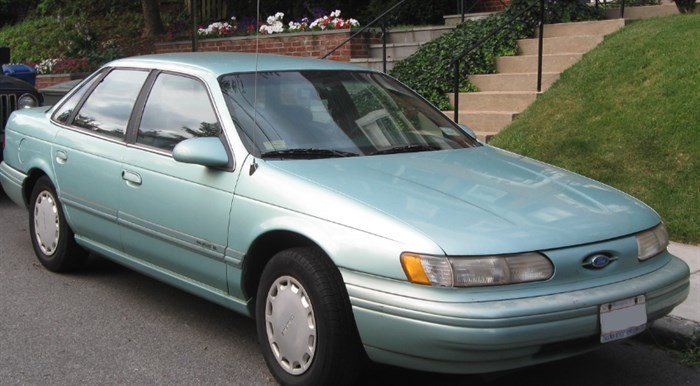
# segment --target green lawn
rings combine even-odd
[[[492,140],[491,144],[563,167],[604,182],[641,199],[657,210],[667,223],[672,240],[700,245],[700,15],[694,14],[651,19],[635,22],[612,35],[561,76],[560,80],[509,126]]]

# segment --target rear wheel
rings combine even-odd
[[[347,293],[340,274],[334,264],[320,250],[313,248],[296,248],[280,252],[273,257],[264,269],[257,295],[256,318],[258,337],[266,363],[278,382],[284,385],[333,385],[353,383],[359,373],[359,369],[366,359],[358,336]]]
[[[87,252],[75,242],[73,233],[65,220],[64,213],[54,188],[47,176],[39,178],[33,188],[30,200],[29,216],[30,234],[34,251],[41,264],[49,270],[56,272],[64,272],[72,270],[80,266],[87,256]]]

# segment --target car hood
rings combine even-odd
[[[606,185],[558,168],[488,146],[470,149],[319,160],[274,162],[275,167],[315,185],[333,191],[413,228],[435,242],[448,255],[475,255],[542,250],[589,243],[627,235],[652,227],[660,221],[659,216],[643,203]],[[333,211],[325,210],[324,217],[339,223],[356,224],[356,219],[333,218]]]

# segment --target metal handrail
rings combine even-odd
[[[505,22],[493,29],[483,38],[479,41],[466,49],[456,58],[450,62],[450,66],[454,67],[454,121],[458,123],[459,107],[459,88],[460,62],[464,60],[466,56],[489,40],[495,37],[513,24],[514,21],[518,19],[526,13],[532,10],[538,4],[533,4],[510,18]],[[539,5],[540,13],[539,11],[538,62],[537,87],[537,93],[541,92],[542,76],[542,59],[543,43],[544,11],[544,0],[540,0]]]
[[[383,62],[384,72],[386,72],[386,34],[387,24],[385,20],[383,20],[385,16],[392,12],[395,9],[403,4],[406,0],[402,0],[391,7],[384,12],[369,23],[358,30],[345,40],[339,44],[320,58],[321,59],[325,59],[344,45],[360,34],[366,31],[372,26],[379,21],[382,21],[380,27],[382,31],[382,36]]]
[[[465,20],[465,14],[471,13],[472,10],[484,0],[478,0],[472,3],[470,7],[468,7],[470,8],[465,10],[465,8],[464,4],[465,0],[460,0],[458,11],[461,15],[461,22],[463,23]],[[505,7],[506,4],[501,0],[498,1]]]
[[[382,32],[382,67],[384,72],[386,72],[386,56],[387,34],[387,25],[386,20],[384,17],[407,1],[403,0],[395,4],[373,20],[355,32],[349,37],[322,56],[320,59],[325,59],[360,34],[368,30],[372,26],[378,22],[381,21],[380,27]],[[464,22],[464,15],[470,12],[478,5],[484,0],[478,0],[472,3],[468,10],[465,10],[464,4],[464,0],[460,0],[457,12],[462,14],[462,22]],[[506,4],[501,0],[500,0],[502,4]]]
[[[403,0],[385,11],[373,20],[355,32],[349,37],[324,55],[319,58],[321,59],[325,59],[354,38],[367,30],[381,20],[380,26],[382,34],[382,54],[383,72],[387,73],[387,25],[385,17],[395,9],[402,5],[407,0]],[[469,13],[479,4],[484,0],[478,0],[474,2],[468,10],[465,10],[464,4],[464,0],[460,0],[458,12],[461,13],[461,21],[464,22],[465,18],[465,13]]]

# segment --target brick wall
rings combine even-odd
[[[256,37],[238,37],[198,40],[198,51],[245,52],[256,52],[256,46],[259,53],[270,53],[286,55],[310,57],[321,57],[347,39],[352,33],[348,30],[333,31],[292,33],[259,36],[256,43]],[[379,42],[379,38],[368,34],[357,37],[331,54],[328,59],[339,61],[349,61],[351,57],[369,57],[369,43]],[[191,41],[181,41],[179,42],[157,43],[155,47],[156,53],[181,52],[191,52]]]
[[[74,74],[65,74],[43,75],[37,75],[36,80],[36,84],[35,89],[39,90],[61,83],[72,80],[81,79],[85,78],[89,74],[85,73],[78,73]]]

